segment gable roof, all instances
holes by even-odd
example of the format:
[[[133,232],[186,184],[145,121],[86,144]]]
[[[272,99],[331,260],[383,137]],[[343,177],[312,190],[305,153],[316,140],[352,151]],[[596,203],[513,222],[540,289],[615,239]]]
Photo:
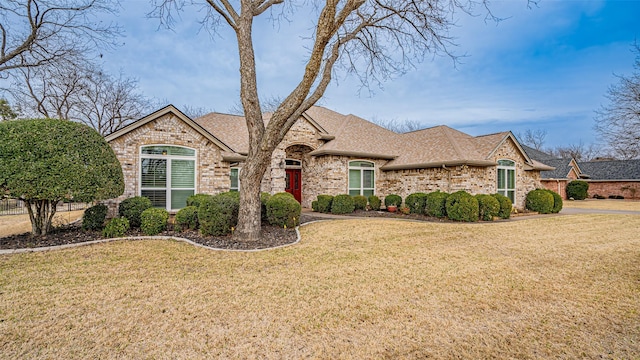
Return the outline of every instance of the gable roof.
[[[141,127],[146,124],[166,115],[171,114],[177,117],[220,148],[225,152],[234,152],[230,147],[190,118],[174,106],[170,104],[114,132],[104,137],[107,142],[109,142],[114,140],[129,132]]]
[[[535,161],[543,162],[554,169],[547,169],[541,172],[541,179],[567,179],[571,171],[575,172],[578,178],[581,174],[581,170],[576,161],[572,158],[558,158],[552,155],[522,144],[522,147],[529,156]]]
[[[581,169],[591,180],[640,180],[640,159],[634,160],[620,160],[600,161],[578,162]]]

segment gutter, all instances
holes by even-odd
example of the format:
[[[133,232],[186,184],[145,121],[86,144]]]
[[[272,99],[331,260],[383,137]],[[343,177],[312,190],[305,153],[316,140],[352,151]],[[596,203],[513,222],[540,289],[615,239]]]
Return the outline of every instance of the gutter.
[[[380,154],[362,152],[350,151],[342,151],[338,150],[324,149],[321,148],[310,152],[309,154],[313,156],[330,155],[335,155],[348,156],[359,157],[392,160],[398,157],[396,155]]]
[[[455,161],[443,161],[439,162],[419,163],[411,164],[389,165],[382,166],[381,170],[385,171],[400,170],[414,169],[429,168],[436,168],[441,167],[445,169],[450,170],[445,167],[450,166],[474,166],[483,167],[496,166],[496,162],[492,161],[482,160],[459,160]]]

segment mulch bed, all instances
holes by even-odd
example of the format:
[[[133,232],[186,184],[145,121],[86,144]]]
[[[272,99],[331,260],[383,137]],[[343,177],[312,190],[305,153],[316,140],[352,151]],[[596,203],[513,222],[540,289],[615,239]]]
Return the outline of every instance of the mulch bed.
[[[264,249],[270,248],[293,243],[298,239],[295,229],[284,229],[263,224],[261,238],[255,242],[240,242],[235,240],[230,236],[203,236],[198,231],[190,230],[179,232],[170,230],[162,232],[156,236],[168,236],[184,238],[206,246],[221,249],[243,250]],[[0,249],[14,249],[44,247],[80,243],[105,239],[99,231],[86,231],[82,230],[79,222],[63,226],[55,229],[45,236],[41,237],[35,237],[27,233],[0,238]],[[139,229],[132,229],[124,236],[131,237],[145,236]]]

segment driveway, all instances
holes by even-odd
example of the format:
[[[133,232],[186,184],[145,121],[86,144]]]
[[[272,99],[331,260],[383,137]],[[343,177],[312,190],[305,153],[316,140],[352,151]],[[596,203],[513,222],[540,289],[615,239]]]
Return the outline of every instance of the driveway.
[[[559,214],[565,215],[582,214],[610,214],[631,215],[640,215],[640,211],[616,210],[595,209],[573,208],[563,208]]]

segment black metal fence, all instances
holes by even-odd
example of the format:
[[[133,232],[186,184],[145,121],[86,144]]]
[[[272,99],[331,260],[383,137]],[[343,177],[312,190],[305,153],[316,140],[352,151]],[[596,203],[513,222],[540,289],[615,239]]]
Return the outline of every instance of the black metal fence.
[[[0,199],[0,216],[5,215],[14,215],[27,214],[28,212],[27,208],[25,204],[22,200],[12,199]],[[58,203],[56,211],[59,212],[81,210],[85,209],[91,205],[91,204],[76,202],[70,202],[68,203]]]

